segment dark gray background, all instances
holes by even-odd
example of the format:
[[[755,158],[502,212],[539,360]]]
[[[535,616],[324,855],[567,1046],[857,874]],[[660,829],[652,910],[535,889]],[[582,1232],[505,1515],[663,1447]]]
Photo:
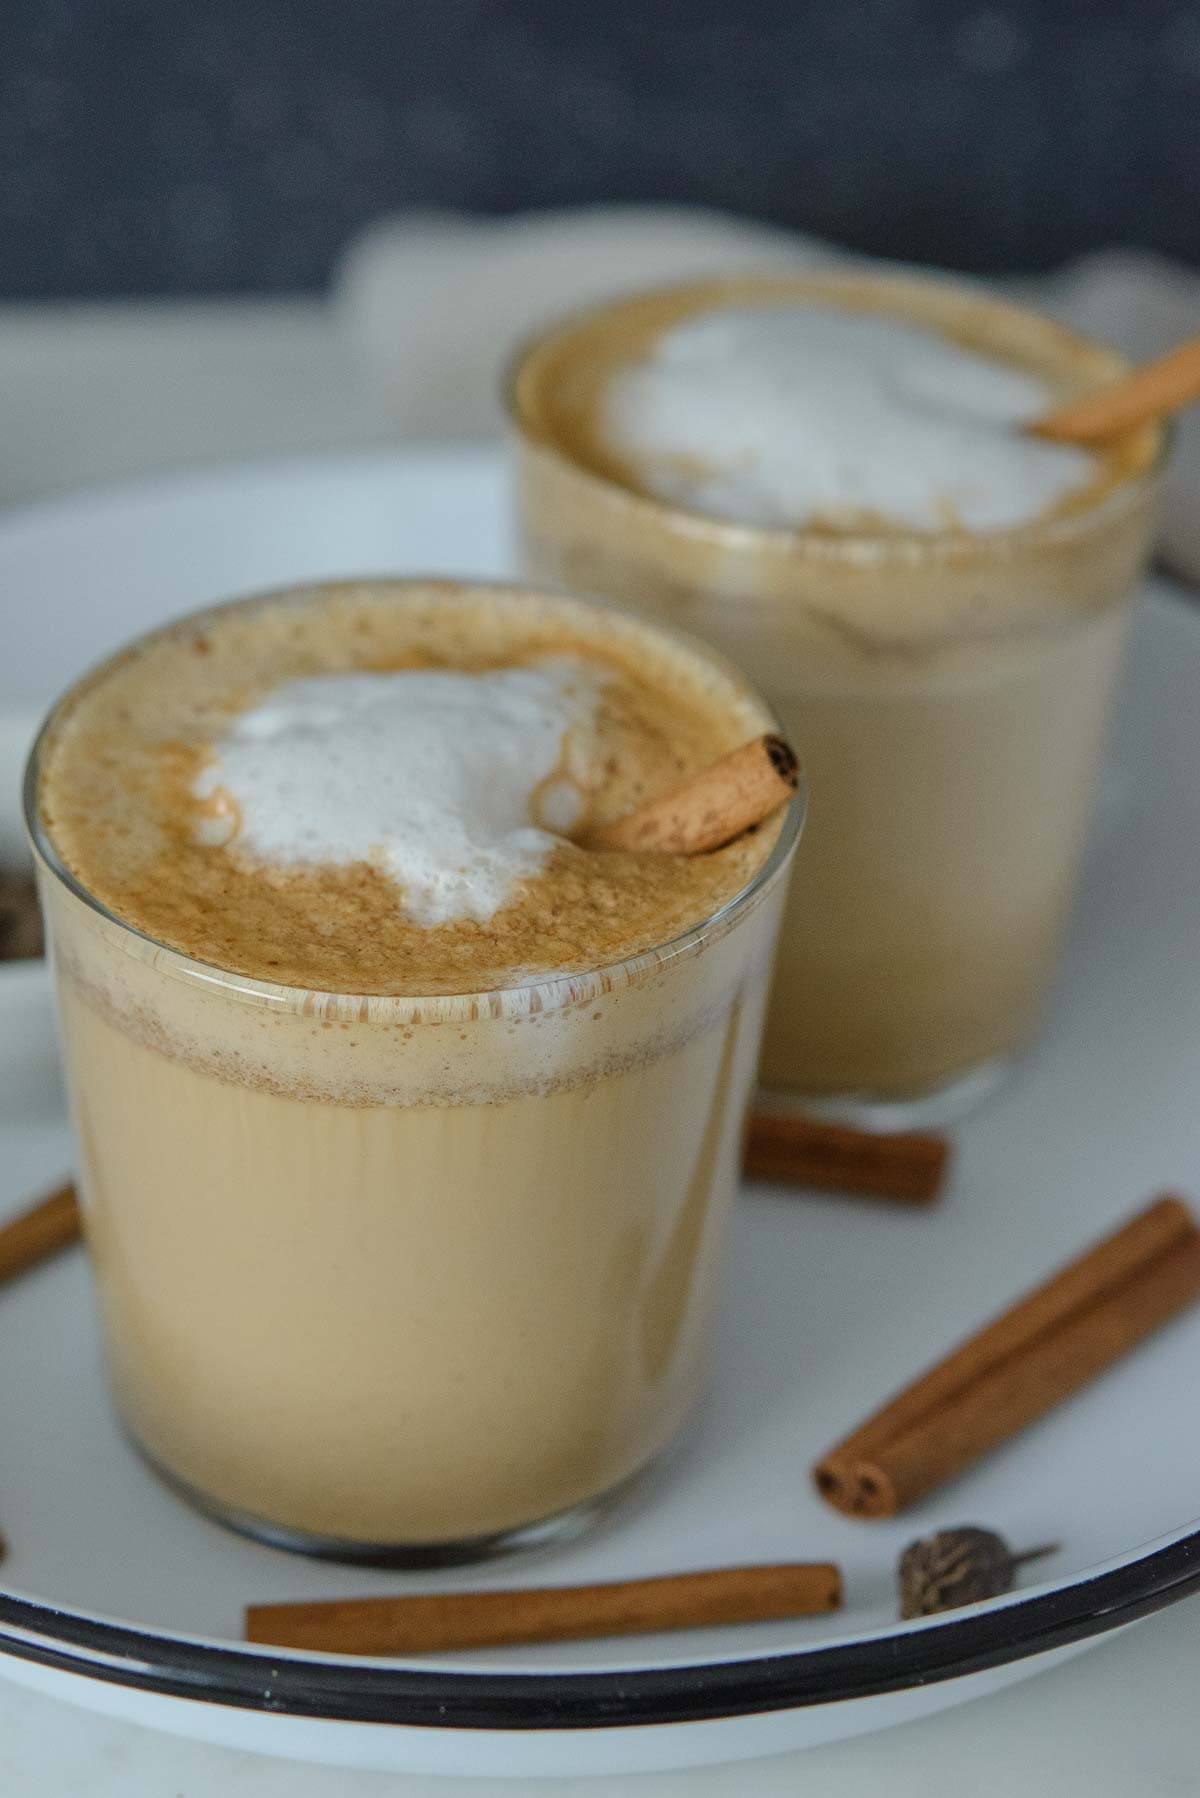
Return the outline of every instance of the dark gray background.
[[[0,0],[0,296],[305,290],[320,287],[348,234],[378,212],[411,205],[459,206],[491,212],[613,198],[708,202],[821,232],[852,246],[982,271],[1042,268],[1091,247],[1137,243],[1200,262],[1200,0],[1003,0],[982,7],[949,0],[610,0],[175,0]]]

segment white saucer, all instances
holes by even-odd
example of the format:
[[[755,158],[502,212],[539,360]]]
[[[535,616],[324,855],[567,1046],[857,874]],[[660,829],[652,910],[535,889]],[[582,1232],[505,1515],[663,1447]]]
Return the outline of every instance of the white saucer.
[[[814,1498],[805,1470],[814,1454],[898,1383],[1025,1286],[1165,1185],[1200,1193],[1200,618],[1160,585],[1144,605],[1086,884],[1044,1040],[1003,1092],[960,1129],[952,1190],[933,1215],[902,1215],[853,1200],[751,1190],[740,1212],[715,1395],[688,1447],[650,1493],[587,1541],[539,1557],[455,1573],[399,1575],[311,1564],[228,1535],[178,1503],[125,1447],[106,1405],[83,1255],[77,1250],[0,1294],[0,1521],[10,1546],[0,1598],[0,1674],[130,1719],[267,1752],[393,1769],[576,1774],[679,1766],[781,1751],[911,1719],[1028,1675],[1200,1585],[1200,1447],[1187,1396],[1200,1368],[1200,1313],[1176,1323],[1051,1417],[894,1525],[840,1520]],[[48,505],[0,520],[0,579],[12,652],[0,670],[0,708],[27,718],[96,655],[161,617],[236,591],[314,575],[402,571],[505,572],[503,476],[492,451],[450,451],[301,462],[157,482]],[[735,1561],[836,1558],[846,1571],[847,1609],[835,1617],[678,1636],[429,1658],[411,1665],[247,1650],[238,1644],[240,1609],[247,1600],[609,1578]],[[911,1536],[960,1521],[999,1527],[1016,1546],[1058,1539],[1064,1547],[1023,1592],[921,1624],[896,1625],[891,1569]],[[46,1007],[41,975],[27,972],[0,986],[0,1209],[12,1209],[70,1167],[69,1138],[53,1073],[23,1051]]]

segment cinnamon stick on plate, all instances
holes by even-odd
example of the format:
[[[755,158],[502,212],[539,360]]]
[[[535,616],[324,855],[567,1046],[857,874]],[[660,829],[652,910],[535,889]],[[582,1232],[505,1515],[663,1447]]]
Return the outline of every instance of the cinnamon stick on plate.
[[[810,1118],[756,1109],[749,1116],[743,1156],[743,1170],[747,1177],[814,1188],[867,1195],[910,1205],[927,1205],[939,1196],[949,1158],[949,1144],[943,1136],[922,1133],[874,1134]]]
[[[0,1284],[77,1239],[82,1228],[75,1187],[68,1181],[28,1209],[0,1226]]]
[[[799,766],[795,755],[783,738],[765,734],[748,742],[674,788],[622,818],[588,831],[581,839],[584,847],[632,852],[689,855],[707,852],[722,846],[763,821],[794,795],[799,785]]]
[[[1181,1198],[1165,1195],[1055,1274],[914,1381],[820,1459],[812,1471],[818,1490],[835,1509],[864,1518],[889,1517],[957,1474],[1081,1387],[1167,1320],[1200,1298],[1200,1228]]]
[[[256,1605],[245,1610],[245,1634],[248,1641],[323,1652],[387,1656],[513,1644],[622,1635],[820,1614],[837,1609],[841,1602],[841,1573],[833,1564],[781,1564],[723,1568],[701,1572],[592,1585]]]

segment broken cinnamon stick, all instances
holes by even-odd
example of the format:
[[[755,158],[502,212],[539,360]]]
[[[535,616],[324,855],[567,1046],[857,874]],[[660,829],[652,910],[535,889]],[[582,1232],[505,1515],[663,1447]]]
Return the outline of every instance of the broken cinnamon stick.
[[[1047,1280],[908,1386],[825,1455],[812,1470],[819,1493],[837,1510],[864,1518],[889,1517],[954,1476],[1077,1390],[1166,1321],[1200,1298],[1200,1229],[1181,1198],[1164,1195]]]
[[[582,1639],[748,1622],[825,1613],[841,1606],[841,1571],[833,1564],[782,1564],[732,1567],[701,1572],[592,1585],[255,1605],[245,1611],[246,1640],[283,1647],[347,1654],[390,1656],[557,1640]]]
[[[0,1284],[27,1269],[77,1239],[81,1230],[81,1220],[75,1187],[68,1181],[28,1209],[0,1226]]]
[[[940,1194],[949,1158],[949,1142],[942,1136],[921,1133],[875,1134],[820,1120],[756,1109],[749,1115],[742,1167],[747,1177],[833,1191],[861,1194],[911,1205],[928,1205]]]
[[[622,818],[590,830],[581,840],[586,848],[691,856],[717,849],[763,821],[793,796],[799,785],[799,762],[788,744],[776,735],[764,735],[743,745],[668,792]]]

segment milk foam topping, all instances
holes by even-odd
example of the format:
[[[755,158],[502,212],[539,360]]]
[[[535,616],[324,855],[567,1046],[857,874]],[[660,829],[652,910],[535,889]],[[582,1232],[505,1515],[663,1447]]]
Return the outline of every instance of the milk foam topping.
[[[417,922],[431,926],[458,918],[486,921],[509,899],[520,880],[537,872],[561,833],[569,831],[582,812],[588,741],[601,676],[593,664],[565,655],[522,666],[477,673],[424,670],[330,674],[285,682],[235,719],[194,784],[206,812],[201,828],[208,840],[273,865],[374,863],[397,883],[402,909]]]
[[[876,515],[904,529],[988,531],[1010,527],[1041,513],[1093,478],[1096,466],[1086,451],[1027,438],[1017,427],[1046,407],[1049,395],[1040,379],[1020,368],[971,351],[936,333],[888,316],[803,304],[734,306],[693,317],[662,332],[649,357],[616,371],[604,393],[603,435],[653,495],[706,513],[760,526],[847,525]]]

